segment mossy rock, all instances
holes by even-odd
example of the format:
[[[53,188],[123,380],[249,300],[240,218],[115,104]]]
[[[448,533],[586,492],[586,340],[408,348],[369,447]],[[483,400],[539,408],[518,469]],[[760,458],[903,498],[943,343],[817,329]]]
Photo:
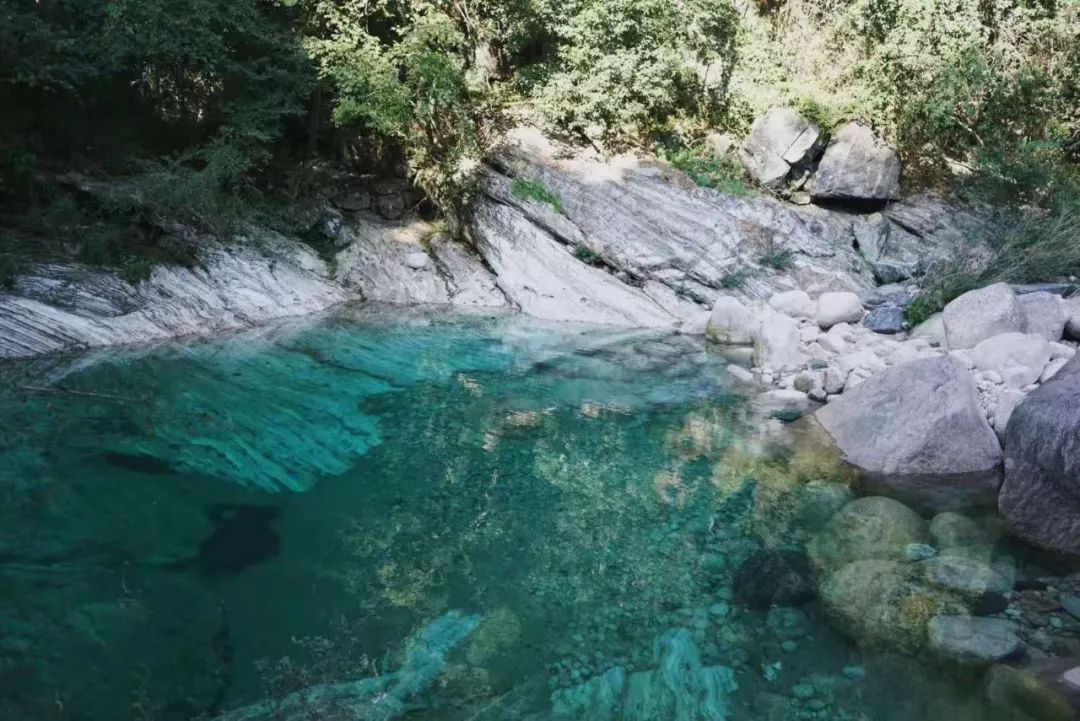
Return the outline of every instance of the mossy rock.
[[[826,525],[808,546],[809,555],[818,571],[827,574],[854,562],[872,559],[895,561],[903,561],[906,545],[914,543],[927,543],[927,523],[913,511],[897,501],[882,497],[867,497],[855,500],[843,507]]]

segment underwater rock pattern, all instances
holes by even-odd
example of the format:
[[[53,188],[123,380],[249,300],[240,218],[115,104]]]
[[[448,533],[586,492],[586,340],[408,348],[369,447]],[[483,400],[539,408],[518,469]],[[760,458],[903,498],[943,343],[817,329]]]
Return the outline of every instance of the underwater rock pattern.
[[[469,635],[481,622],[482,616],[464,614],[459,611],[450,611],[429,624],[409,643],[404,664],[397,671],[379,676],[341,683],[316,686],[298,691],[278,701],[261,703],[228,712],[218,717],[216,721],[255,721],[262,719],[277,721],[307,721],[312,718],[331,717],[347,718],[351,721],[388,721],[404,714],[423,692],[428,689],[445,667],[447,654]]]
[[[728,696],[738,688],[732,669],[724,666],[703,666],[697,648],[688,629],[672,629],[659,636],[654,643],[653,656],[656,669],[627,674],[624,668],[616,667],[581,685],[555,692],[552,696],[553,717],[561,721],[725,721],[728,717]]]

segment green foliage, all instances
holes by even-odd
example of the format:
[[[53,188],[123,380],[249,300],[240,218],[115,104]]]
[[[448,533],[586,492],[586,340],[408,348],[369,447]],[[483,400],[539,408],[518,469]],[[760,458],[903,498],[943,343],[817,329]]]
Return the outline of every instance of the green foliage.
[[[1025,283],[1059,280],[1080,274],[1080,203],[1073,197],[1049,211],[1028,210],[1019,213],[993,245],[991,254],[963,253],[929,269],[923,281],[923,288],[918,298],[907,310],[907,319],[913,323],[920,322],[963,293],[998,282]]]
[[[723,101],[733,58],[737,16],[732,5],[722,0],[691,0],[674,4],[665,0],[580,0],[569,4],[567,16],[558,27],[558,42],[553,72],[536,94],[537,104],[547,120],[562,129],[582,136],[617,141],[633,140],[685,113],[706,116]]]
[[[535,181],[516,179],[511,183],[511,191],[514,196],[521,199],[528,199],[549,205],[561,214],[565,214],[561,198],[540,181]]]
[[[751,191],[744,168],[731,156],[714,154],[702,146],[661,151],[661,156],[675,167],[684,172],[699,186],[718,190],[724,193],[740,197],[750,195]]]
[[[759,264],[777,271],[785,271],[791,269],[794,264],[794,256],[793,251],[783,248],[772,246],[763,251],[757,258]]]
[[[748,270],[744,269],[740,269],[726,273],[721,277],[720,282],[721,288],[732,290],[737,290],[743,288],[749,280],[750,274]]]

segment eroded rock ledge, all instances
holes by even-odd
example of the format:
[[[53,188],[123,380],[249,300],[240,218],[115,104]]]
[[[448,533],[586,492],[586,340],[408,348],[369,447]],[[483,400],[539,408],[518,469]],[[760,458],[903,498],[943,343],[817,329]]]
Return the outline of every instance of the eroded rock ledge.
[[[42,265],[20,279],[13,293],[0,294],[0,358],[28,357],[73,348],[147,342],[183,335],[237,329],[279,317],[312,313],[349,300],[516,309],[540,318],[703,332],[708,311],[721,295],[763,300],[780,291],[799,289],[812,293],[870,290],[882,268],[900,265],[910,270],[968,238],[981,219],[931,196],[916,197],[869,216],[810,206],[794,206],[768,196],[734,197],[694,186],[682,173],[655,161],[629,156],[608,159],[552,142],[534,129],[514,130],[483,173],[481,189],[466,230],[469,242],[454,241],[432,224],[410,216],[389,220],[363,207],[326,200],[336,215],[330,264],[299,239],[254,227],[234,242],[207,245],[198,268],[161,267],[135,287],[114,274],[70,264]],[[557,203],[538,201],[514,189],[518,183],[541,184]],[[784,268],[774,269],[765,258],[783,256]]]

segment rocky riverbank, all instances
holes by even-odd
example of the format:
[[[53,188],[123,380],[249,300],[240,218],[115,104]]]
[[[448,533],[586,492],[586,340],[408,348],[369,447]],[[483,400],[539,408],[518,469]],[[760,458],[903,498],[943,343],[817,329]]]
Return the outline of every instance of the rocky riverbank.
[[[994,232],[992,216],[928,194],[898,201],[896,156],[859,126],[846,127],[825,145],[817,129],[786,111],[759,120],[743,148],[743,160],[767,193],[741,198],[699,188],[666,164],[631,156],[608,158],[560,145],[530,129],[515,130],[482,173],[481,190],[461,241],[404,211],[401,196],[366,198],[329,186],[305,210],[318,244],[252,226],[228,243],[206,238],[195,268],[160,267],[135,286],[112,273],[68,264],[41,265],[20,278],[13,292],[0,295],[0,359],[242,328],[273,318],[311,313],[349,300],[518,311],[544,319],[675,330],[728,347],[732,380],[758,385],[761,411],[785,422],[811,416],[857,473],[861,497],[839,510],[812,543],[806,583],[837,627],[861,643],[977,667],[1025,659],[1020,678],[1011,666],[994,665],[995,694],[1024,694],[1025,684],[1068,686],[1068,658],[1080,657],[1080,581],[1076,576],[1017,572],[1014,560],[994,550],[1003,532],[1054,553],[1080,554],[1080,497],[1074,487],[1080,472],[1080,357],[1080,301],[1072,284],[1034,287],[991,286],[962,295],[920,327],[908,328],[904,315],[925,266]],[[1003,525],[974,511],[997,506]]]

